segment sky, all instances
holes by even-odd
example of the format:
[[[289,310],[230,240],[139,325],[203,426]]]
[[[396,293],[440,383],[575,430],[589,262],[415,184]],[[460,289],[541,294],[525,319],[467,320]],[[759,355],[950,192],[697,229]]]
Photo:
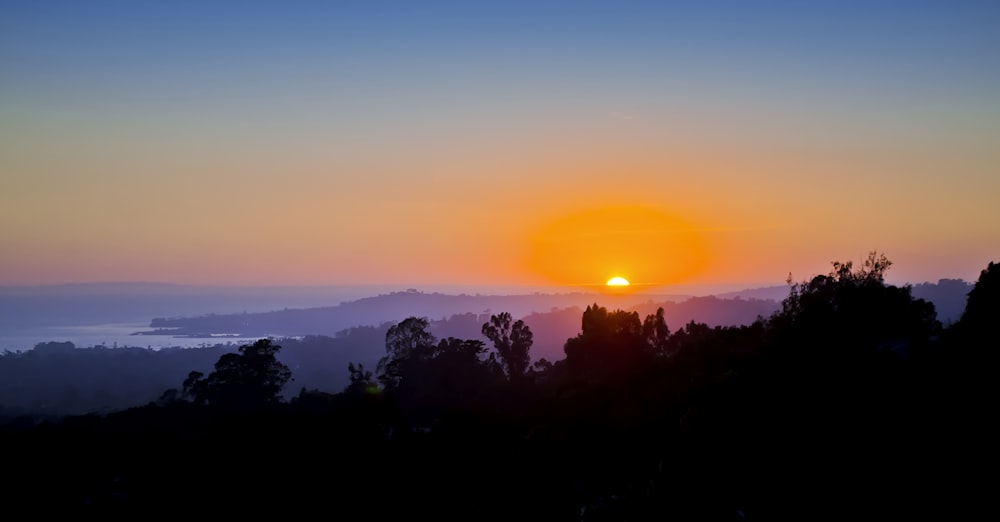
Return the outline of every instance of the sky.
[[[987,1],[876,1],[504,2],[0,1],[0,285],[141,281],[222,285],[599,285],[614,275],[654,289],[674,285],[772,285],[828,272],[832,261],[860,262],[875,249],[894,261],[889,280],[914,283],[952,277],[974,281],[989,262],[1000,259],[1000,3]]]

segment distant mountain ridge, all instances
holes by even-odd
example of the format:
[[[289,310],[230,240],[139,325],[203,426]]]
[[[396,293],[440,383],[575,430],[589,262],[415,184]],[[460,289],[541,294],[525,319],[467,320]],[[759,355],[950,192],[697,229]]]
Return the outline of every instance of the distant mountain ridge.
[[[788,297],[790,288],[789,285],[777,285],[773,286],[761,287],[714,294],[711,296],[722,299],[732,299],[736,298],[747,299],[752,299],[771,300],[779,302]]]
[[[934,303],[939,321],[946,325],[956,321],[960,318],[965,308],[968,293],[973,289],[973,283],[958,279],[940,279],[936,282],[925,282],[914,284],[909,284],[913,297]],[[774,300],[781,303],[789,294],[789,285],[777,285],[716,294],[716,297],[727,299],[733,298]],[[894,286],[903,286],[901,283]]]
[[[673,295],[654,296],[637,294],[605,295],[586,293],[512,295],[482,295],[427,293],[410,290],[346,301],[335,306],[298,309],[288,309],[268,312],[167,318],[154,318],[149,325],[156,330],[142,333],[146,335],[154,334],[192,336],[213,333],[256,335],[332,335],[355,326],[375,326],[385,322],[395,322],[410,316],[421,316],[436,320],[459,314],[472,313],[480,314],[507,312],[518,318],[529,314],[570,307],[583,307],[598,301],[609,307],[623,308],[654,300],[662,302],[673,302],[685,300],[691,296]]]
[[[663,305],[668,311],[667,317],[685,323],[690,320],[715,325],[745,324],[760,316],[767,316],[780,308],[780,303],[790,293],[787,284],[722,293],[712,296],[696,296],[676,294],[655,295],[634,293],[604,294],[581,292],[558,294],[486,295],[427,293],[414,290],[400,291],[342,302],[337,305],[236,314],[213,314],[189,317],[157,317],[150,322],[151,331],[136,332],[145,335],[168,335],[194,337],[223,334],[246,336],[269,336],[333,335],[355,326],[376,326],[388,322],[396,322],[410,316],[427,317],[432,320],[441,320],[459,314],[485,314],[507,312],[518,318],[568,308],[582,308],[595,303],[610,309],[641,310],[641,315],[654,312],[657,306]],[[957,320],[961,315],[971,284],[958,280],[941,280],[937,283],[923,283],[911,286],[914,296],[935,303],[939,319],[946,324]]]
[[[656,296],[639,294],[612,296],[584,293],[553,295],[540,294],[512,296],[450,295],[410,291],[367,297],[333,306],[265,312],[156,319],[154,323],[168,329],[162,335],[188,335],[231,328],[255,337],[274,336],[284,348],[280,358],[294,370],[296,386],[338,393],[348,384],[347,364],[354,363],[373,369],[385,352],[385,333],[389,325],[413,314],[430,318],[430,332],[438,338],[452,337],[487,341],[480,332],[490,313],[508,311],[524,320],[535,336],[530,353],[531,359],[562,360],[566,341],[580,333],[582,312],[590,304],[636,312],[642,319],[662,305],[668,327],[675,332],[691,322],[717,326],[748,324],[779,309],[788,286],[773,286],[709,296],[662,295]],[[167,387],[177,386],[192,369],[208,373],[218,355],[235,350],[235,345],[217,345],[196,349],[166,349],[159,351],[137,348],[75,347],[70,343],[43,343],[34,349],[0,358],[0,416],[5,412],[84,413],[94,408],[127,407],[153,400]],[[963,281],[943,280],[911,286],[914,296],[935,302],[940,318],[945,323],[961,316],[971,285]],[[43,299],[36,304],[51,312],[49,302]]]

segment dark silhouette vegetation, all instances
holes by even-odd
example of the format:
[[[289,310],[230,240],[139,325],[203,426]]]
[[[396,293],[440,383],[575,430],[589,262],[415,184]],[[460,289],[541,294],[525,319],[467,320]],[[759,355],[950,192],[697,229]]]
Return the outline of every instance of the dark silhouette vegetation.
[[[0,352],[0,418],[25,415],[47,415],[51,416],[105,413],[145,404],[160,397],[165,389],[175,387],[193,370],[208,375],[221,354],[238,351],[238,345],[215,338],[212,345],[196,349],[174,348],[155,350],[137,347],[75,346],[65,342],[44,342],[30,350]],[[337,394],[349,383],[344,368],[352,362],[374,370],[385,351],[385,334],[404,314],[396,320],[335,330],[329,327],[312,330],[279,321],[271,326],[282,327],[289,336],[272,338],[283,348],[275,357],[294,371],[294,386],[285,389],[283,396],[288,399],[303,387]],[[579,301],[577,296],[555,298],[543,296],[503,296],[495,302],[487,297],[459,297],[454,306],[469,302],[473,304],[510,304],[521,309],[541,309],[546,311],[526,314],[521,320],[533,333],[531,364],[540,359],[555,361],[564,357],[563,345],[567,338],[576,335],[585,302],[580,307],[548,308],[549,304]],[[725,299],[705,297],[677,301],[631,300],[631,308],[644,316],[663,306],[670,321],[685,323],[692,320],[713,325],[748,324],[779,309],[775,301],[733,298]],[[479,339],[493,347],[493,342],[482,333],[482,326],[492,317],[490,312],[444,313],[449,296],[404,292],[380,297],[377,301],[391,310],[413,310],[425,303],[438,319],[428,319],[428,331],[440,338]],[[344,324],[344,317],[335,322]]]
[[[450,331],[421,316],[409,316],[380,330],[381,358],[342,364],[343,385],[335,392],[301,385],[299,375],[309,370],[283,361],[284,341],[266,339],[218,354],[212,370],[193,368],[148,404],[114,412],[43,420],[11,417],[2,430],[5,444],[24,458],[5,470],[9,503],[81,513],[216,512],[289,516],[356,510],[368,518],[611,520],[963,519],[980,512],[992,498],[991,481],[973,468],[988,466],[996,391],[995,362],[1000,344],[1000,266],[991,262],[969,292],[961,319],[942,325],[931,303],[884,281],[892,262],[874,252],[859,265],[835,262],[830,272],[798,283],[789,277],[789,292],[779,309],[745,324],[726,326],[693,321],[673,325],[664,306],[644,313],[592,304],[576,314],[576,332],[564,338],[562,359],[537,358],[533,327],[505,312],[451,317]],[[68,353],[74,348],[54,344],[39,351]],[[473,328],[482,336],[449,334]]]

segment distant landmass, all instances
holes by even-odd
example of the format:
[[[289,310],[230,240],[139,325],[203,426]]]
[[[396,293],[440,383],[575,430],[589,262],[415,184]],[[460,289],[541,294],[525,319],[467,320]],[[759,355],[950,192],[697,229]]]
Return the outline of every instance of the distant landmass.
[[[260,313],[227,314],[219,315],[213,314],[194,317],[154,318],[150,323],[151,331],[136,332],[142,335],[203,336],[225,334],[240,336],[267,335],[295,336],[315,334],[332,335],[354,326],[375,326],[385,322],[396,322],[410,316],[426,317],[433,320],[444,319],[452,315],[469,313],[487,315],[506,311],[517,318],[568,308],[582,308],[594,303],[617,309],[651,308],[655,311],[656,305],[672,306],[682,302],[705,303],[694,297],[682,295],[657,295],[635,294],[605,295],[586,293],[512,295],[452,295],[437,293],[424,293],[413,290],[386,294],[344,302],[334,306],[299,309],[289,309]],[[757,312],[767,313],[777,307],[776,301],[770,300],[763,306],[736,297],[732,306],[754,310],[753,314],[736,314],[732,319],[753,321]],[[728,321],[721,318],[706,317],[707,322],[722,324]],[[677,319],[685,322],[696,317],[685,316]],[[713,298],[719,304],[725,300]]]
[[[414,290],[394,292],[342,302],[338,305],[235,314],[213,314],[183,317],[160,317],[152,319],[149,330],[138,331],[135,335],[160,335],[203,338],[267,336],[335,335],[354,326],[376,326],[388,322],[396,322],[410,316],[426,317],[432,320],[442,320],[454,315],[469,313],[488,316],[492,313],[507,312],[518,318],[534,318],[541,321],[545,314],[565,309],[582,309],[594,302],[609,308],[638,311],[643,316],[664,306],[668,323],[681,325],[693,321],[714,325],[748,324],[760,316],[767,316],[780,308],[780,303],[788,294],[790,288],[786,284],[724,293],[714,296],[628,294],[606,295],[584,292],[553,294],[496,295],[427,293]],[[960,317],[970,285],[964,281],[943,279],[936,283],[923,283],[911,286],[914,296],[935,303],[939,320],[948,325]]]
[[[149,322],[151,328],[134,337],[141,346],[153,334],[165,337],[211,335],[205,348],[148,350],[134,347],[84,346],[67,342],[42,342],[26,352],[7,352],[0,359],[0,413],[31,412],[53,414],[77,413],[133,406],[155,399],[166,387],[177,386],[191,370],[208,372],[219,355],[237,349],[217,334],[238,334],[245,338],[274,337],[284,348],[279,357],[295,372],[295,386],[289,393],[306,388],[338,393],[348,384],[347,364],[352,362],[373,369],[385,352],[385,334],[389,326],[411,316],[429,317],[431,333],[438,338],[483,339],[481,328],[493,313],[508,312],[526,322],[535,337],[529,354],[532,360],[563,360],[566,340],[580,333],[583,310],[592,304],[635,312],[642,318],[663,306],[669,330],[676,331],[693,321],[715,327],[747,324],[778,311],[790,288],[780,285],[707,296],[671,295],[604,295],[589,293],[502,295],[449,294],[401,291],[343,301],[336,305],[277,310],[267,312],[194,315],[190,317],[160,317]],[[941,322],[949,325],[961,316],[971,284],[957,279],[912,285],[913,296],[934,302]],[[52,295],[20,300],[0,291],[10,313],[0,324],[1,331],[21,314],[83,309],[94,300],[78,298],[63,302],[54,300],[55,290],[46,290]],[[114,320],[116,312],[130,306],[141,311],[157,288],[145,286],[138,298],[105,300],[116,306],[91,311],[97,315],[73,316],[76,320]],[[201,308],[224,300],[207,299],[192,301]],[[165,299],[170,307],[188,305],[189,301]],[[125,283],[116,289],[132,294],[136,289]],[[229,295],[226,303],[240,302]],[[75,286],[74,291],[94,290]]]

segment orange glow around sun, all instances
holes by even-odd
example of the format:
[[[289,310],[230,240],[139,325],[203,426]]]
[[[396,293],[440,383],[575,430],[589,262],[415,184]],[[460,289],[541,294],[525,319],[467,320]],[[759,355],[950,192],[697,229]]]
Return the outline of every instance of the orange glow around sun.
[[[671,214],[649,207],[623,205],[604,207],[582,211],[559,218],[540,227],[531,237],[531,249],[528,261],[529,269],[559,284],[620,290],[631,288],[679,283],[703,270],[707,262],[707,251],[697,229]],[[609,275],[628,274],[628,281],[624,284],[616,280],[620,275],[608,280]]]

